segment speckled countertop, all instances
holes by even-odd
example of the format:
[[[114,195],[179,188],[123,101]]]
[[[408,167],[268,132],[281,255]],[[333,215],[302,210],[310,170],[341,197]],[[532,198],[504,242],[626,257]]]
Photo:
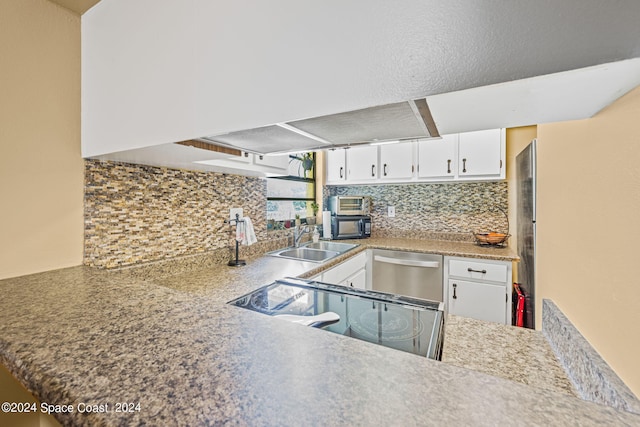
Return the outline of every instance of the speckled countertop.
[[[577,399],[566,392],[547,391],[455,365],[455,360],[443,363],[320,330],[304,327],[225,304],[228,300],[282,276],[303,274],[314,266],[270,257],[251,259],[244,268],[219,267],[154,278],[138,278],[133,271],[110,272],[78,267],[0,281],[0,360],[40,401],[52,404],[109,404],[109,413],[57,414],[63,424],[76,425],[281,425],[612,425],[639,425],[639,416]],[[114,413],[115,402],[140,402],[140,411]]]
[[[560,363],[541,332],[529,329],[519,328],[457,316],[448,315],[446,322],[446,334],[442,362],[505,378],[544,390],[559,392],[574,396],[577,394]]]
[[[349,242],[360,243],[364,246],[395,250],[406,250],[418,252],[433,253],[450,256],[455,256],[479,258],[484,259],[508,261],[516,261],[520,258],[515,253],[510,247],[499,248],[501,247],[481,246],[467,242],[442,241],[438,240],[424,240],[400,238],[372,238],[358,241],[354,240]]]

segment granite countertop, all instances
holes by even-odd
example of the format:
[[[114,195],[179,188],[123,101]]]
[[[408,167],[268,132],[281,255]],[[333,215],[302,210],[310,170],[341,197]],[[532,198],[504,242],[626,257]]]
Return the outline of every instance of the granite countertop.
[[[110,413],[63,413],[55,415],[66,425],[205,425],[226,423],[236,425],[478,425],[604,424],[639,425],[640,416],[576,399],[565,391],[547,391],[459,366],[452,360],[444,363],[327,332],[290,323],[227,305],[227,301],[280,277],[307,273],[312,265],[269,257],[250,259],[246,268],[221,267],[141,279],[132,270],[115,272],[76,267],[0,281],[0,360],[40,401],[52,404],[109,404]],[[140,410],[128,413],[113,412],[115,402],[140,402]]]
[[[356,240],[350,241],[356,243],[362,243],[363,246],[394,250],[405,250],[417,252],[431,253],[435,253],[447,256],[452,256],[469,257],[493,260],[508,261],[518,261],[519,257],[515,253],[510,247],[503,247],[481,246],[468,242],[461,242],[438,240],[433,240],[398,238],[385,238],[376,237],[358,241]]]
[[[572,396],[578,396],[567,375],[541,332],[462,317],[449,314],[446,320],[445,341],[442,362],[504,378],[544,390],[565,393]]]

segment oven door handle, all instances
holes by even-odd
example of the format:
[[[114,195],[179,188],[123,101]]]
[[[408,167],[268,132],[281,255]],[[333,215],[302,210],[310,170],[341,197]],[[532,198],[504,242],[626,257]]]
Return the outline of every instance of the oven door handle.
[[[437,268],[441,265],[439,261],[420,261],[416,260],[402,259],[387,257],[379,255],[374,255],[374,261],[405,266],[411,266],[427,268]]]

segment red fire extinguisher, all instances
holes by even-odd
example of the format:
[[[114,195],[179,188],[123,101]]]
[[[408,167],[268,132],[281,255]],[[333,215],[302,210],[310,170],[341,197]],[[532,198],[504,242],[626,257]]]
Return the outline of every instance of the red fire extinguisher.
[[[518,283],[514,283],[513,286],[517,296],[515,315],[515,326],[522,327],[524,326],[524,317],[525,301],[525,297]]]

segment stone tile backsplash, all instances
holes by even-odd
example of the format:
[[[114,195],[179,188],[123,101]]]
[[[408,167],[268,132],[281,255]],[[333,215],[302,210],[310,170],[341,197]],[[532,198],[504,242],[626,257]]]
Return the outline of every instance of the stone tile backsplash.
[[[85,245],[84,264],[94,266],[111,268],[201,253],[224,248],[231,248],[233,244],[233,235],[229,224],[224,223],[231,207],[242,207],[245,215],[252,219],[258,241],[263,242],[267,239],[266,218],[266,183],[263,179],[210,172],[193,171],[91,160],[85,160]]]
[[[480,232],[497,231],[506,233],[508,229],[508,221],[504,212],[508,211],[507,182],[476,182],[472,183],[434,183],[340,186],[329,186],[325,188],[324,196],[343,195],[354,195],[373,196],[372,233],[378,237],[438,238],[445,240],[466,240],[473,241],[472,231]],[[396,217],[390,218],[387,214],[387,206],[394,206]]]
[[[106,268],[114,268],[202,255],[213,261],[233,258],[234,238],[233,230],[225,221],[231,207],[243,207],[245,215],[252,219],[259,244],[241,248],[241,257],[255,256],[288,245],[287,231],[267,231],[266,216],[266,180],[259,178],[211,172],[193,171],[93,160],[85,160],[85,224],[84,265]],[[403,237],[466,241],[474,240],[471,231],[507,231],[506,217],[497,208],[507,211],[507,184],[503,182],[482,182],[477,183],[431,184],[366,185],[323,188],[324,197],[331,195],[369,195],[373,197],[373,234],[377,237]],[[396,218],[387,217],[387,208],[395,205]],[[189,258],[187,264],[195,262]]]

